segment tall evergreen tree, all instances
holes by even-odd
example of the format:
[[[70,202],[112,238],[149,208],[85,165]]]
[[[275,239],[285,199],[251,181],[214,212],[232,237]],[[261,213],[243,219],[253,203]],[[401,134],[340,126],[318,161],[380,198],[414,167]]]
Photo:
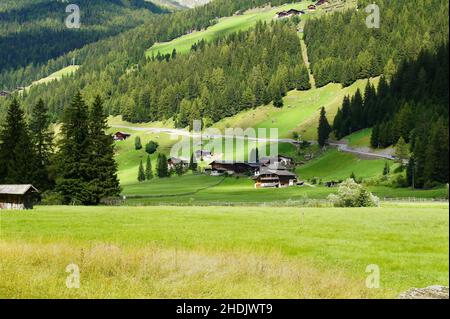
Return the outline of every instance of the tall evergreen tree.
[[[56,190],[62,195],[64,204],[76,204],[80,203],[84,205],[93,204],[95,201],[89,189],[89,182],[91,170],[90,167],[90,161],[92,157],[90,153],[90,143],[91,141],[89,129],[89,111],[84,101],[80,92],[77,92],[73,98],[71,103],[65,108],[62,120],[61,134],[61,138],[59,142],[59,151],[57,155],[58,171],[58,177],[56,183]]]
[[[34,150],[30,136],[28,127],[24,118],[24,114],[18,102],[15,98],[11,103],[8,109],[5,122],[0,131],[0,182],[10,184],[24,184],[33,183],[34,178],[35,158]]]
[[[89,154],[91,158],[89,162],[89,187],[94,204],[98,204],[102,198],[117,196],[120,194],[121,190],[117,174],[117,164],[114,158],[114,141],[112,136],[106,133],[108,129],[107,120],[107,116],[104,110],[102,99],[97,95],[89,113]]]
[[[144,168],[144,167],[141,159],[140,164],[138,170],[138,176],[137,178],[139,182],[144,182],[146,178]]]
[[[41,98],[36,105],[34,105],[31,111],[31,116],[29,125],[32,141],[35,148],[35,170],[34,185],[41,191],[49,189],[53,187],[54,183],[50,174],[50,159],[53,152],[53,133],[50,129],[51,120],[50,118],[48,109]]]
[[[169,173],[168,168],[167,158],[165,154],[159,153],[161,154],[158,154],[157,166],[156,168],[158,177],[161,178],[169,177]]]
[[[324,107],[322,107],[320,113],[319,123],[318,130],[318,142],[321,147],[325,146],[330,134],[332,130],[330,125],[326,116],[326,111]]]

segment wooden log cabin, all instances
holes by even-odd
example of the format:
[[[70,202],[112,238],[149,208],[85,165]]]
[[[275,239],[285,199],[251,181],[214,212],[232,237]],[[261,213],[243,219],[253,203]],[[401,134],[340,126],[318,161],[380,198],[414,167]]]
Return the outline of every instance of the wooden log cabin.
[[[28,209],[32,209],[38,195],[38,191],[35,187],[30,184],[25,185],[0,185],[0,209],[12,209],[19,210]]]

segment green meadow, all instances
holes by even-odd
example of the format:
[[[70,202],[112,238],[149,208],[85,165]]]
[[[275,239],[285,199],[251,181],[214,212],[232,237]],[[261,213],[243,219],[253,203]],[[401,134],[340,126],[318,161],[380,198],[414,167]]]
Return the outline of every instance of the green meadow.
[[[208,41],[212,41],[218,38],[223,37],[238,31],[243,31],[255,26],[258,21],[264,21],[269,22],[275,18],[277,12],[284,10],[294,8],[292,9],[302,10],[306,9],[309,4],[314,3],[311,1],[305,1],[298,3],[288,4],[273,8],[269,7],[250,10],[241,15],[237,15],[230,17],[220,18],[217,23],[205,30],[197,31],[194,32],[175,39],[169,42],[159,43],[152,46],[146,53],[147,57],[156,56],[158,52],[162,54],[172,53],[175,48],[178,53],[185,53],[189,52],[193,44],[197,43],[202,40]]]
[[[229,207],[38,207],[31,212],[0,211],[1,224],[0,259],[0,298],[7,298],[393,298],[412,287],[421,287],[438,284],[448,285],[449,259],[449,225],[448,204],[390,204],[380,208],[352,209],[321,208]],[[80,269],[80,289],[66,288],[66,266],[75,263]],[[365,285],[368,265],[378,265],[380,272],[380,289],[368,289]]]

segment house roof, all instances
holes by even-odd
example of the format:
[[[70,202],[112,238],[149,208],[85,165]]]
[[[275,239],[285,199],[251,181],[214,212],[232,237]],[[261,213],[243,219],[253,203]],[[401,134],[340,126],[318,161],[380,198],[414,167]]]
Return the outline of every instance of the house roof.
[[[131,136],[131,134],[123,132],[119,132],[121,131],[117,132],[114,134],[117,135]]]
[[[26,193],[30,190],[35,191],[33,192],[38,192],[38,191],[33,185],[29,184],[25,184],[23,185],[0,185],[0,194],[17,195],[23,195]]]
[[[279,170],[267,168],[262,168],[260,172],[260,175],[264,175],[271,174],[281,176],[291,176],[296,177],[296,174],[292,172],[285,170]]]

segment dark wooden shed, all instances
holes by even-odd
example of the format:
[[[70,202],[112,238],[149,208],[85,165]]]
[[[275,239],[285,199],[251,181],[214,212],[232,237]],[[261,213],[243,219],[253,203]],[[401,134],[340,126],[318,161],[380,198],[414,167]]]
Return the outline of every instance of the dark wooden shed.
[[[24,185],[0,185],[0,209],[15,209],[19,210],[26,209],[33,209],[33,206],[38,196],[38,190],[34,186],[30,184]]]

